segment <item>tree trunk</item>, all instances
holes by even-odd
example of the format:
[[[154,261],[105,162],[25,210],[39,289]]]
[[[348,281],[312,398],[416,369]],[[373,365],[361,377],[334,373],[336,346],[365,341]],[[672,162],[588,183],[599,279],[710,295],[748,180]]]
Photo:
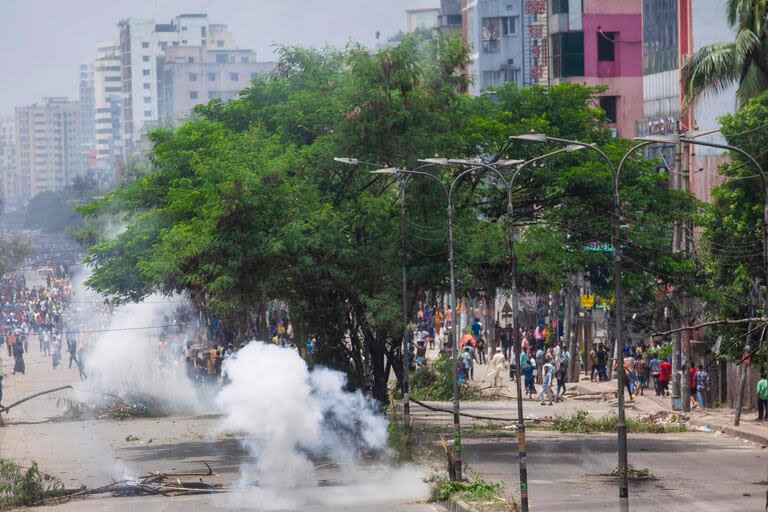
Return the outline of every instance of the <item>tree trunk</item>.
[[[739,388],[737,398],[734,422],[734,426],[739,426],[742,409],[747,377],[748,372],[746,367],[743,363],[739,364],[740,374]],[[751,338],[752,326],[751,321],[748,325],[746,340],[746,346],[749,346]]]

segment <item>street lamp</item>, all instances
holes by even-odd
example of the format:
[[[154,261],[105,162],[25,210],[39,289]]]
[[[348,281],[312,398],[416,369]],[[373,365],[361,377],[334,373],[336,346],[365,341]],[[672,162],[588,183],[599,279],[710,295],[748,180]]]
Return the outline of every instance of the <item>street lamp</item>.
[[[579,141],[547,136],[548,135],[533,133],[510,137],[513,140],[529,142],[554,142],[580,146],[597,152],[607,163],[613,174],[613,199],[614,205],[613,228],[614,274],[616,302],[615,311],[615,333],[616,337],[615,352],[618,382],[618,418],[617,422],[619,489],[620,511],[625,512],[629,511],[627,467],[627,433],[624,398],[624,384],[626,377],[624,371],[624,365],[619,353],[619,341],[623,336],[623,297],[622,266],[620,236],[621,224],[620,181],[620,174],[624,163],[631,152],[638,148],[649,143],[644,143],[633,148],[625,155],[617,169],[606,153],[594,144]]]
[[[515,382],[516,386],[518,422],[517,428],[518,434],[518,453],[520,477],[521,504],[523,512],[528,512],[528,497],[527,470],[525,442],[525,430],[522,395],[520,358],[521,352],[521,344],[518,321],[519,295],[516,280],[515,230],[513,218],[513,209],[512,190],[515,180],[522,170],[532,164],[562,153],[576,151],[583,148],[577,144],[527,160],[499,160],[491,164],[477,163],[473,161],[449,160],[449,163],[458,165],[483,167],[499,176],[505,186],[507,195],[506,228],[507,226],[506,239],[508,251],[508,262],[511,282],[512,300],[512,316],[513,334],[516,362]],[[517,167],[508,181],[495,167]]]
[[[386,168],[380,168],[371,172],[375,174],[392,174],[397,177],[401,195],[400,230],[401,254],[400,253],[402,282],[401,286],[403,327],[402,354],[402,385],[404,422],[407,430],[410,426],[409,369],[408,356],[409,352],[407,340],[408,334],[407,268],[407,254],[405,242],[405,223],[407,176],[399,174],[397,168],[390,167]],[[362,161],[356,158],[349,158],[335,157],[334,161],[345,164],[356,166],[361,164],[376,167],[382,167],[378,164]],[[428,167],[435,164],[426,164],[417,169]]]

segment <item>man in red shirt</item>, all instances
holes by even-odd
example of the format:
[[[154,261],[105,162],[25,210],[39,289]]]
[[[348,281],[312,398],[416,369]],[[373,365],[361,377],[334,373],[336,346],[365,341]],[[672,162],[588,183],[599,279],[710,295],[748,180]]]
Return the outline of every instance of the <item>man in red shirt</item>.
[[[664,360],[659,365],[660,372],[658,378],[661,394],[664,396],[669,396],[669,392],[668,388],[671,377],[672,369],[671,365],[668,361]]]

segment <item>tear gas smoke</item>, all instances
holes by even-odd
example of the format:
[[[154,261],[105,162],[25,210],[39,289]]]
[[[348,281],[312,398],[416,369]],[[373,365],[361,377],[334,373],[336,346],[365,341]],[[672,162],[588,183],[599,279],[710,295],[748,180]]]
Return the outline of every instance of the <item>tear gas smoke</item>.
[[[252,342],[223,364],[229,381],[216,398],[217,405],[224,414],[219,428],[220,432],[233,432],[243,436],[242,443],[252,460],[241,467],[241,479],[238,490],[224,499],[233,506],[255,505],[263,510],[298,509],[311,504],[340,504],[425,498],[429,493],[420,473],[416,468],[387,469],[385,474],[366,468],[356,467],[362,455],[370,453],[386,454],[387,423],[385,418],[375,412],[371,401],[359,392],[344,391],[345,379],[341,373],[326,369],[309,370],[296,351],[258,342]],[[334,474],[350,486],[320,487],[312,457],[319,457],[341,464],[340,472]]]

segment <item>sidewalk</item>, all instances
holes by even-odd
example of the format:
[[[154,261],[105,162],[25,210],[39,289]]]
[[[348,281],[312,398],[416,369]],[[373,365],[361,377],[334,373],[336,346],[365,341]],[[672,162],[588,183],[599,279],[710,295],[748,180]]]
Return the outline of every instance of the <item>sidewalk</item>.
[[[768,423],[758,423],[755,418],[756,412],[743,410],[738,428],[733,425],[736,410],[730,408],[710,409],[701,410],[696,408],[689,413],[684,413],[689,416],[689,424],[694,427],[722,432],[729,435],[761,444],[768,445]],[[649,413],[661,410],[672,411],[671,397],[656,396],[653,389],[646,389],[645,394],[638,397],[634,402],[636,410]],[[586,394],[603,393],[607,396],[613,397],[617,386],[616,380],[604,382],[590,382],[587,378],[572,386],[578,394]]]

